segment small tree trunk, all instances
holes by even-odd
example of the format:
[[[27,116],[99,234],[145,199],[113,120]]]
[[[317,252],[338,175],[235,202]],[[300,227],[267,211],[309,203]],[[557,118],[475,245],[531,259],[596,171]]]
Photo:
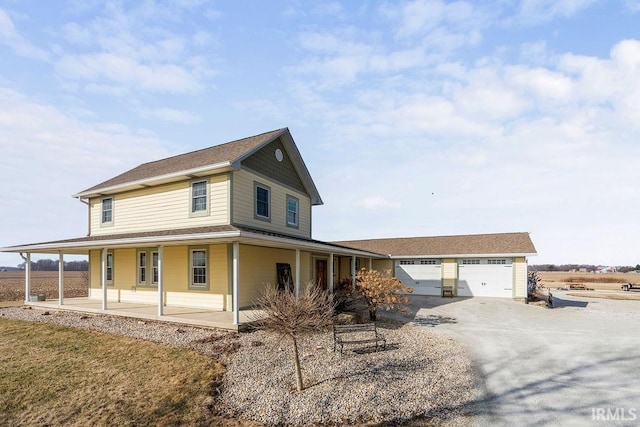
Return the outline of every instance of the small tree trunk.
[[[297,344],[297,340],[295,336],[291,336],[293,344],[294,356],[295,368],[297,380],[297,390],[302,392],[303,388],[303,381],[299,356],[298,348]]]
[[[377,309],[375,308],[369,308],[370,320],[372,321],[376,321],[377,319]]]

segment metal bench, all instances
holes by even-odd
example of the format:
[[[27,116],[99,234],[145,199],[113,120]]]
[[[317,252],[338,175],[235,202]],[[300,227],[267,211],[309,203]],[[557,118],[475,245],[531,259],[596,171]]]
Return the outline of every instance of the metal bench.
[[[453,287],[451,286],[443,286],[442,291],[442,297],[448,297],[452,298],[454,296],[453,293]]]
[[[378,332],[375,323],[367,323],[361,324],[333,325],[334,347],[333,351],[335,352],[338,345],[340,346],[340,352],[342,355],[343,351],[344,345],[353,344],[375,343],[377,351],[380,342],[382,348],[386,350],[386,340],[383,334]]]

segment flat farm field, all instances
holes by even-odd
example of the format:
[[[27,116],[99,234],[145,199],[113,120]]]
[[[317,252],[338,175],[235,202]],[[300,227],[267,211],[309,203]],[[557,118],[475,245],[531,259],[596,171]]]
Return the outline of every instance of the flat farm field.
[[[0,272],[0,302],[7,301],[24,301],[25,297],[25,275],[24,271],[12,271],[8,272]],[[31,295],[44,295],[48,299],[58,299],[58,271],[33,271],[31,274]],[[64,272],[64,298],[83,297],[88,297],[88,287],[87,272]]]
[[[602,290],[609,291],[616,290],[621,291],[621,285],[627,283],[640,284],[640,274],[636,273],[602,273],[598,274],[594,273],[564,272],[537,272],[538,276],[541,280],[543,286],[547,288],[554,289],[560,287],[567,287],[570,285],[583,285],[588,288],[592,288],[595,290]]]

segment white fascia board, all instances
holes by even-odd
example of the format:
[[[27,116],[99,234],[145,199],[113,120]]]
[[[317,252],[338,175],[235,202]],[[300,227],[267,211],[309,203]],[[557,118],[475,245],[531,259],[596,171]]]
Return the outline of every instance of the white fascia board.
[[[141,245],[148,245],[152,243],[173,243],[183,241],[225,239],[236,238],[240,236],[240,231],[231,231],[227,232],[190,234],[185,234],[165,236],[154,236],[124,239],[115,239],[95,240],[78,242],[50,243],[0,248],[0,252],[28,252],[49,251],[57,251],[67,249],[78,249],[98,247],[111,247]]]
[[[241,235],[246,238],[284,244],[301,248],[320,250],[324,252],[334,253],[335,254],[354,255],[371,258],[387,258],[387,256],[370,252],[355,249],[341,248],[322,243],[308,242],[282,237],[265,235],[258,233],[246,232],[242,232]]]
[[[501,253],[497,254],[447,254],[415,255],[402,256],[400,255],[388,255],[392,259],[423,259],[428,258],[432,259],[447,258],[485,258],[508,257],[524,257],[537,256],[537,253]]]
[[[181,171],[163,175],[156,176],[139,180],[102,188],[96,190],[81,192],[74,195],[71,197],[78,198],[87,198],[93,196],[98,196],[104,194],[111,194],[130,187],[139,187],[152,186],[156,182],[160,182],[164,181],[169,182],[178,178],[191,175],[197,175],[206,173],[223,172],[235,169],[235,167],[229,161]]]

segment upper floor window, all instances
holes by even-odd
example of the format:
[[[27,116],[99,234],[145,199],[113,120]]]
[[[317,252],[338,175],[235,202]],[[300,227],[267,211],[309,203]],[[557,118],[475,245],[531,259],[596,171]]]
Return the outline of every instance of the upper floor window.
[[[255,215],[257,219],[270,220],[270,188],[264,185],[255,183],[254,185],[255,189]]]
[[[294,227],[298,227],[299,213],[299,202],[297,198],[291,196],[287,196],[287,226]]]
[[[201,181],[192,182],[191,187],[191,214],[202,214],[206,213],[208,209],[207,188],[207,180]]]
[[[111,225],[113,222],[113,197],[107,198],[102,198],[101,219],[101,225]]]

